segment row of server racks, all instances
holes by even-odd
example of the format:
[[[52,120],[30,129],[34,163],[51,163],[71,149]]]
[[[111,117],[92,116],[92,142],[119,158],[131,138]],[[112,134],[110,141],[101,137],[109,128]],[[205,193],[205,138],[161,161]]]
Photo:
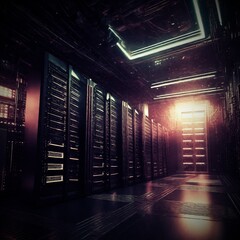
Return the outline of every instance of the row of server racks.
[[[225,147],[226,145],[225,152],[226,153],[225,160],[225,169],[229,172],[240,177],[240,62],[236,62],[233,66],[231,70],[229,70],[228,75],[229,82],[227,87],[225,96],[224,113],[224,119],[226,132],[225,137]]]
[[[166,175],[167,171],[167,130],[159,124],[150,119],[139,111],[133,108],[127,103],[112,95],[103,88],[81,74],[74,68],[50,54],[46,53],[44,61],[44,73],[37,88],[40,94],[35,94],[31,100],[33,104],[39,102],[39,114],[28,113],[31,117],[32,126],[37,123],[37,129],[34,133],[28,121],[29,116],[26,121],[26,130],[24,160],[20,168],[22,175],[22,188],[34,193],[34,199],[41,203],[47,203],[52,201],[69,199],[77,196],[108,191],[117,187],[126,186]],[[29,82],[27,91],[31,92],[31,83]],[[26,107],[26,113],[30,110]]]

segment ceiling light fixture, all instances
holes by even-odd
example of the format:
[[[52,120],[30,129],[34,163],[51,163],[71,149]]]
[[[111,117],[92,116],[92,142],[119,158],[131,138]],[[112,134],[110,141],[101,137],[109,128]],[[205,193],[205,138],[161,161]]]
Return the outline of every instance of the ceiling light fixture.
[[[219,19],[219,23],[222,27],[222,20],[221,13],[220,9],[219,0],[215,0],[215,4],[217,9],[218,19]]]
[[[172,79],[170,80],[166,80],[154,83],[151,86],[152,89],[170,85],[182,83],[194,81],[210,78],[215,77],[216,75],[216,71],[211,71],[213,72],[209,72],[195,75],[179,78]]]
[[[118,42],[116,44],[118,47],[124,54],[129,60],[132,60],[147,56],[156,53],[176,47],[189,43],[197,41],[205,38],[205,33],[202,18],[200,12],[200,10],[198,0],[192,0],[197,22],[198,28],[198,29],[167,40],[163,41],[132,51],[127,49],[125,42],[115,30],[110,26],[109,25],[109,30],[118,38]]]
[[[155,100],[159,100],[172,98],[181,97],[197,95],[203,94],[218,93],[222,92],[225,90],[222,88],[208,88],[206,89],[198,89],[189,91],[179,92],[167,94],[158,95],[153,99]]]

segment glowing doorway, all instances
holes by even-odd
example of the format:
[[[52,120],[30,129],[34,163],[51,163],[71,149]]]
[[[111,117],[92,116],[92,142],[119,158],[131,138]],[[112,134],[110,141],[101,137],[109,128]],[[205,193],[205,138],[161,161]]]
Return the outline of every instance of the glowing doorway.
[[[206,126],[207,118],[207,102],[197,103],[180,104],[176,106],[179,122],[180,132],[181,154],[180,167],[179,165],[181,171],[202,172],[208,172],[207,142],[207,130]]]

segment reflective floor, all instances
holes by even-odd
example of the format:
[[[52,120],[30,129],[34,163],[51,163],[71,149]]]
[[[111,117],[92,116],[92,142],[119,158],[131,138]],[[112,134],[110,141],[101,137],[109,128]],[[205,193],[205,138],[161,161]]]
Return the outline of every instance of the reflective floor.
[[[240,216],[239,212],[240,200],[240,191],[238,183],[230,181],[232,179],[222,176],[215,176],[203,174],[196,175],[184,174],[177,174],[171,176],[149,182],[115,190],[111,192],[102,194],[98,194],[56,205],[36,208],[4,199],[0,199],[0,239],[25,239],[42,239],[103,239],[172,239],[201,240],[240,239]]]

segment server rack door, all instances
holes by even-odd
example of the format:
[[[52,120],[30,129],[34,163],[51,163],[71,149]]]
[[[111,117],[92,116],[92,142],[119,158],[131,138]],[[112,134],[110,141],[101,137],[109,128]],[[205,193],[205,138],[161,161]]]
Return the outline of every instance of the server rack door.
[[[91,123],[92,127],[91,133],[92,139],[91,147],[92,149],[90,155],[90,174],[91,192],[98,192],[106,190],[108,187],[109,182],[108,165],[109,165],[106,152],[106,94],[104,90],[97,85],[93,89],[92,117]]]
[[[162,127],[159,123],[157,126],[158,134],[158,169],[159,173],[158,174],[159,176],[163,176],[164,174],[163,153],[163,134]]]
[[[66,180],[66,192],[68,196],[79,194],[83,193],[84,186],[85,148],[85,135],[86,105],[86,79],[70,66],[69,70],[68,99],[68,105],[67,128],[67,147],[65,167],[66,171],[65,182]]]
[[[86,90],[87,88],[86,97],[86,119],[85,146],[85,158],[84,177],[84,193],[89,195],[92,191],[92,153],[93,149],[92,145],[93,133],[92,127],[93,128],[92,122],[93,108],[93,83],[90,78],[89,80],[88,78]]]
[[[128,166],[129,168],[128,159],[128,133],[127,135],[128,129],[127,121],[128,115],[128,105],[127,103],[123,101],[122,104],[122,180],[124,185],[127,185],[128,183]]]
[[[134,135],[133,115],[133,110],[128,104],[127,119],[127,150],[128,168],[128,183],[130,184],[134,183],[135,179],[135,169],[134,148],[134,138],[133,133]]]
[[[168,155],[169,143],[169,137],[167,129],[164,126],[163,128],[163,140],[162,138],[163,142],[163,163],[164,175],[168,174],[167,173],[167,159]]]
[[[130,184],[134,183],[135,179],[135,169],[134,148],[134,135],[133,114],[133,110],[127,103],[123,102],[122,111],[122,156],[123,162],[122,160],[123,168],[123,176],[124,184]]]
[[[116,98],[115,98],[109,94],[108,93],[107,102],[108,114],[107,135],[107,150],[109,154],[107,158],[109,162],[109,172],[107,175],[109,174],[110,180],[110,188],[114,188],[120,186],[121,184],[122,171],[120,170],[122,169],[121,162],[121,147],[122,149],[121,142],[122,137],[121,132],[121,102]]]
[[[157,124],[152,120],[151,126],[152,144],[152,178],[156,178],[159,176],[159,172],[158,155],[158,147],[157,130]]]
[[[46,54],[45,59],[45,65],[44,80],[42,85],[41,98],[40,115],[39,138],[39,155],[40,159],[39,170],[40,170],[39,175],[40,179],[39,184],[40,190],[38,191],[39,197],[42,200],[53,198],[63,199],[64,195],[65,167],[66,159],[66,146],[67,132],[66,128],[67,118],[67,107],[68,99],[67,101],[68,75],[68,66],[63,62],[49,54]]]
[[[143,123],[143,141],[144,159],[144,176],[145,180],[150,180],[152,175],[152,159],[151,148],[151,120],[146,116],[144,116]]]
[[[143,154],[142,135],[142,115],[136,109],[134,112],[134,150],[135,168],[135,181],[137,182],[141,182],[143,179],[143,174],[144,176],[143,169]]]

